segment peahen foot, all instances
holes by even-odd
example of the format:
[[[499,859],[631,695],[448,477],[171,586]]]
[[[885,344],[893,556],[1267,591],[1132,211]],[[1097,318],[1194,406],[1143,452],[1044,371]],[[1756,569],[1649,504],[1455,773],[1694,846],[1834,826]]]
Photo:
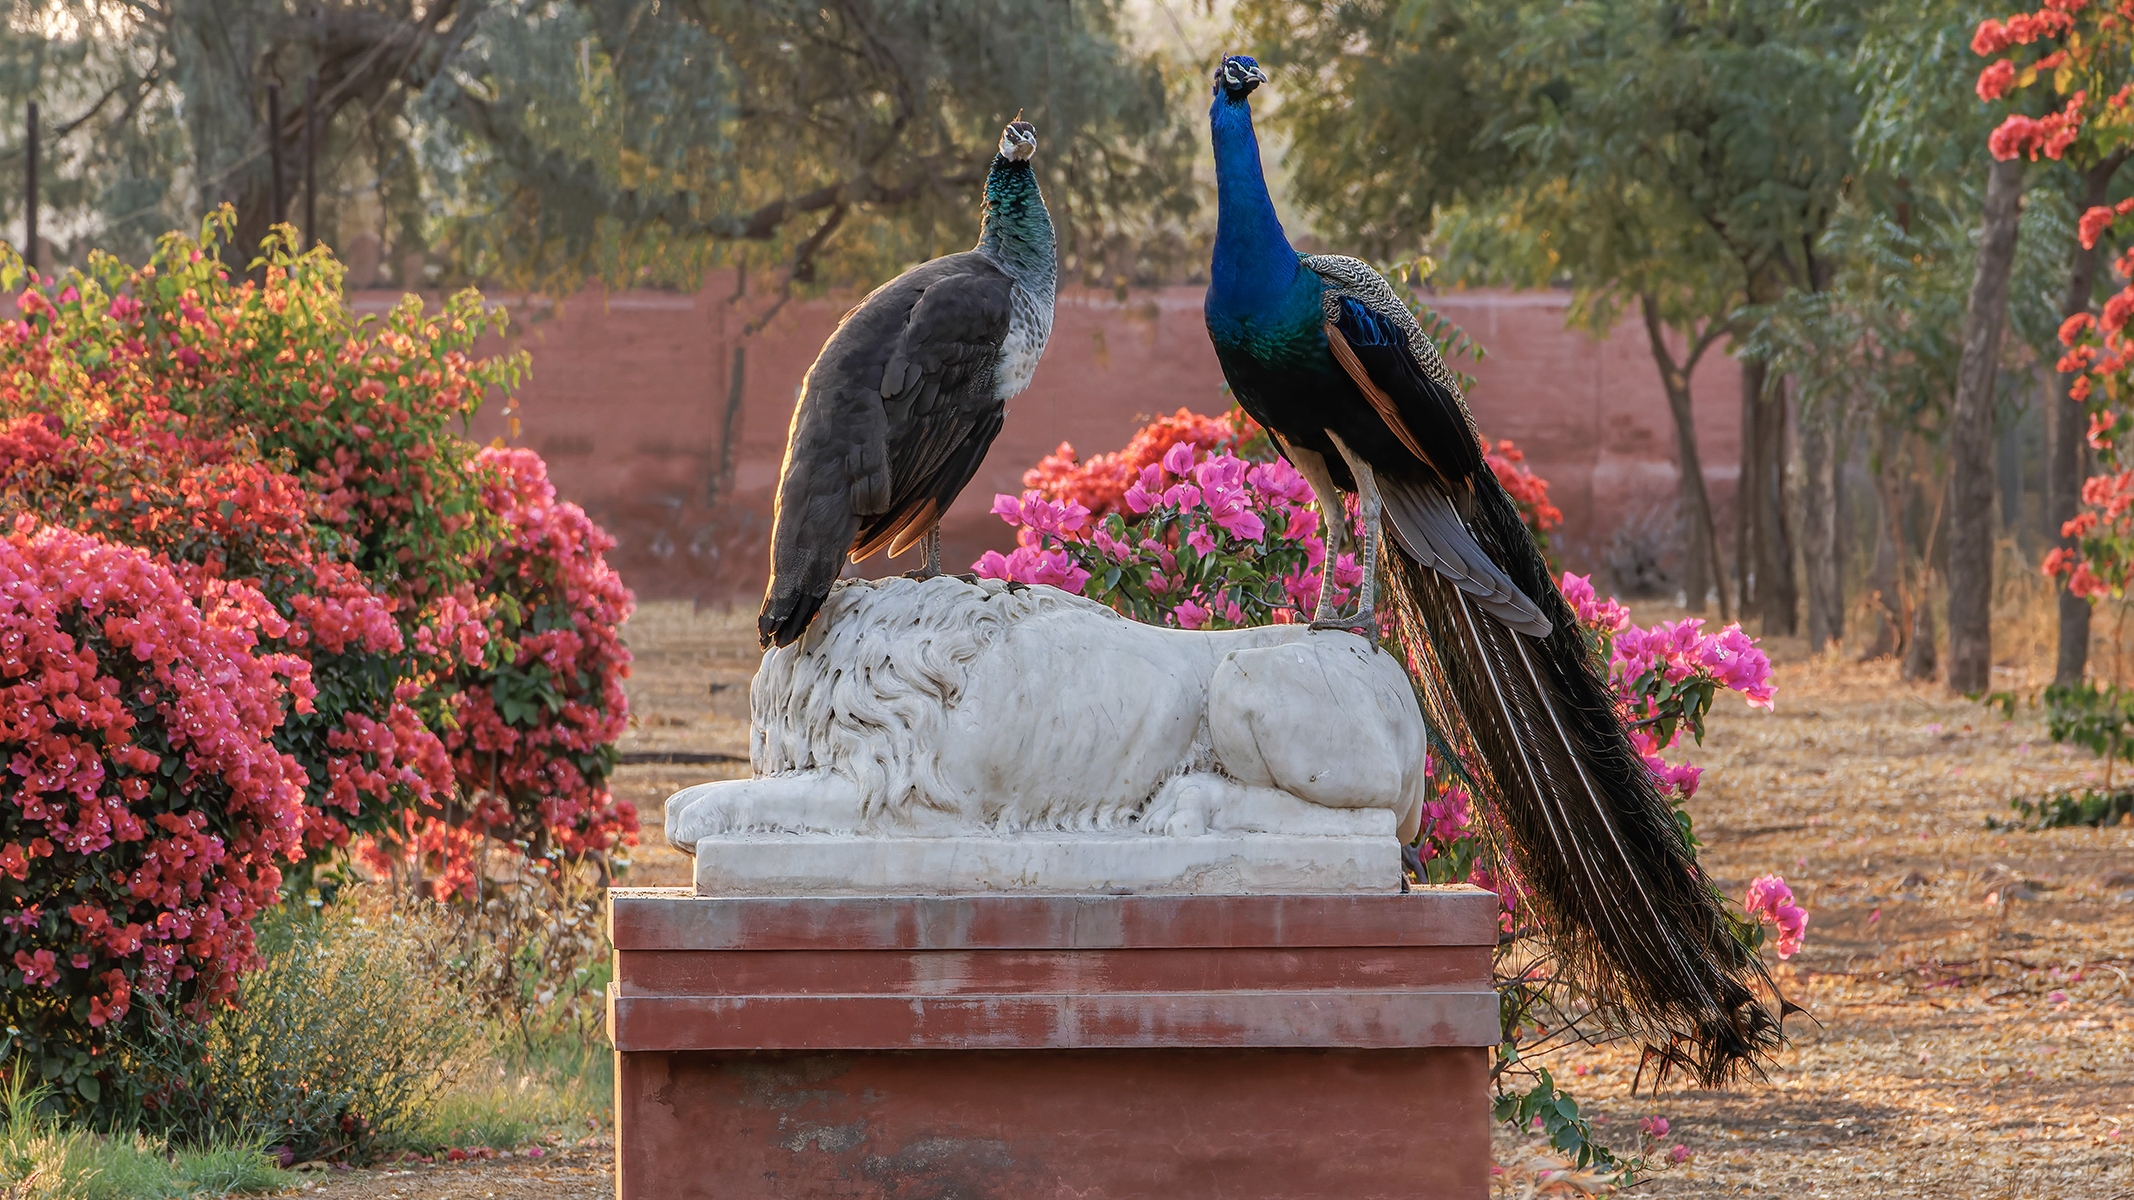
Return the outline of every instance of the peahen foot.
[[[940,538],[938,523],[929,530],[923,539],[924,553],[921,565],[916,569],[904,574],[904,578],[919,581],[930,579],[941,575]]]

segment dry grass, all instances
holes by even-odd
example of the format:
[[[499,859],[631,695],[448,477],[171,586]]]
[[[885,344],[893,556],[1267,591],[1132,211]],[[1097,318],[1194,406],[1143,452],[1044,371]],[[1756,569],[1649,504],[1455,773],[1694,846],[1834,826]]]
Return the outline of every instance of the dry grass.
[[[2134,848],[2134,827],[1991,834],[1983,820],[2005,814],[2009,797],[2079,783],[2097,771],[2092,759],[2054,749],[2031,716],[2009,722],[1932,684],[1904,684],[1892,664],[1860,665],[1779,642],[1779,709],[1768,715],[1722,699],[1697,760],[1710,768],[1691,807],[1711,871],[1737,896],[1757,874],[1783,873],[1812,912],[1807,950],[1777,970],[1782,985],[1813,1017],[1792,1022],[1793,1042],[1767,1081],[1710,1093],[1672,1086],[1629,1095],[1636,1057],[1618,1050],[1565,1054],[1554,1066],[1608,1136],[1629,1142],[1640,1117],[1663,1114],[1695,1157],[1629,1194],[1693,1197],[1962,1197],[2134,1200]],[[630,685],[635,725],[624,748],[746,752],[747,684],[757,657],[747,615],[692,614],[687,606],[652,605],[628,629],[639,663]],[[483,1163],[481,1181],[456,1168],[326,1186],[321,1195],[577,1194],[559,1179],[552,1194],[513,1178],[534,1164]],[[2013,663],[1996,671],[1996,687],[2030,686],[2052,630],[2039,602],[2011,588],[2002,606]],[[744,768],[627,766],[617,782],[654,823],[664,796],[682,785]],[[648,830],[631,882],[686,883],[688,862]],[[1507,1139],[1500,1157],[1518,1167],[1519,1146]],[[1641,606],[1642,622],[1677,615]]]

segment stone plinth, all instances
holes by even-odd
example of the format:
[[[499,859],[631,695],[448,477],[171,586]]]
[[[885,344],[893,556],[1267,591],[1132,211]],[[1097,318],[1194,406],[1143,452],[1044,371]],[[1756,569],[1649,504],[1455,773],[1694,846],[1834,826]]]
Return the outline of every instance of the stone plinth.
[[[1112,834],[1028,833],[1009,836],[911,837],[755,834],[702,839],[694,845],[696,892],[708,896],[895,896],[991,893],[1075,895],[1123,893],[1208,894],[1323,892],[1398,892],[1402,876],[1401,847],[1392,830],[1392,813],[1376,809],[1328,813],[1359,825],[1374,817],[1384,828],[1348,836],[1256,834],[1154,836],[1134,831]]]
[[[617,1175],[621,1200],[780,1197],[1158,1198],[1487,1197],[1488,1173],[1487,1049],[1499,1036],[1489,963],[1497,932],[1495,896],[1460,886],[1403,894],[1151,895],[726,898],[696,896],[688,889],[617,889],[610,895],[615,964],[608,1019],[617,1054]]]

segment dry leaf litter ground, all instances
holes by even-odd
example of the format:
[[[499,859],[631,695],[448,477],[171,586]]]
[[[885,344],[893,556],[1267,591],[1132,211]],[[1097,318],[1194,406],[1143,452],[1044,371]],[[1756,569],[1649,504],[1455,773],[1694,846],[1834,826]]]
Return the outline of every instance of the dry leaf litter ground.
[[[1616,1048],[1558,1053],[1548,1063],[1612,1143],[1634,1143],[1639,1120],[1660,1115],[1692,1157],[1630,1193],[1666,1197],[1951,1197],[2134,1200],[2134,827],[1990,833],[1984,819],[2006,815],[2009,801],[2098,777],[2096,760],[2052,746],[2034,713],[2010,721],[1929,684],[1905,684],[1891,663],[1858,665],[1777,641],[1777,712],[1751,712],[1730,696],[1716,704],[1706,745],[1688,753],[1709,769],[1691,806],[1709,870],[1737,897],[1758,874],[1782,873],[1812,914],[1807,949],[1775,970],[1780,984],[1810,1015],[1790,1021],[1791,1044],[1767,1080],[1708,1093],[1671,1082],[1631,1094],[1637,1056]],[[687,606],[651,605],[631,623],[633,727],[625,751],[747,754],[747,684],[758,658],[745,614],[692,614]],[[598,1142],[546,1159],[356,1172],[311,1183],[306,1194],[368,1200],[608,1195],[611,1151]],[[657,838],[659,803],[683,784],[744,773],[745,763],[625,766],[618,785],[647,818],[647,837],[631,875],[638,884],[686,883],[689,863]],[[1580,1194],[1514,1137],[1498,1138],[1500,1196]],[[1676,615],[1641,605],[1642,622]]]

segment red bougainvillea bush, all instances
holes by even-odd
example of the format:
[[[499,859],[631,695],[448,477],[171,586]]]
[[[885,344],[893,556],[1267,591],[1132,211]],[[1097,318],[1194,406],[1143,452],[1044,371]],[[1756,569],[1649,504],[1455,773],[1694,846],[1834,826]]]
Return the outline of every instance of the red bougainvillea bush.
[[[286,621],[254,588],[235,582],[188,583],[146,552],[22,518],[0,545],[0,743],[10,756],[0,780],[0,963],[5,971],[5,1049],[20,1053],[40,1080],[91,1106],[115,1084],[111,1050],[146,1027],[145,996],[190,1015],[226,996],[255,956],[250,920],[278,897],[279,863],[299,859],[305,818],[303,770],[273,740],[287,710],[310,711],[313,694],[307,663],[292,655],[263,652],[260,640],[284,636]]]
[[[103,391],[88,412],[18,416],[0,426],[0,506],[18,512],[35,511],[77,529],[141,547],[160,556],[191,590],[219,580],[240,580],[259,590],[287,622],[268,644],[306,659],[320,696],[312,712],[292,713],[276,733],[276,742],[302,766],[308,811],[303,834],[310,857],[321,860],[349,842],[351,832],[382,828],[394,811],[448,794],[454,782],[443,746],[410,704],[434,664],[411,653],[393,598],[377,594],[353,565],[320,552],[319,544],[341,541],[312,524],[318,498],[300,479],[259,459],[256,445],[243,436],[200,437],[191,432],[198,422],[171,412],[163,396]]]
[[[431,316],[410,300],[382,318],[353,322],[341,300],[341,268],[321,251],[296,257],[271,245],[263,283],[233,283],[212,251],[225,217],[204,224],[201,240],[168,235],[148,263],[135,269],[101,254],[68,278],[28,287],[19,258],[0,258],[0,283],[19,292],[17,321],[0,322],[0,511],[33,513],[161,554],[190,586],[225,577],[254,584],[291,624],[283,649],[309,659],[320,694],[315,713],[287,720],[277,739],[305,770],[307,848],[318,862],[412,807],[443,804],[455,782],[437,730],[448,725],[449,697],[436,683],[487,651],[470,567],[499,527],[482,505],[474,447],[458,434],[486,391],[516,383],[520,361],[473,358],[473,339],[498,323],[470,293]]]
[[[461,667],[453,679],[453,723],[444,738],[461,791],[447,812],[410,811],[390,836],[366,840],[360,856],[381,872],[414,861],[426,869],[440,898],[473,894],[472,864],[486,839],[514,845],[534,859],[604,855],[636,834],[635,807],[612,796],[606,782],[618,759],[614,747],[628,720],[622,684],[631,658],[618,633],[633,607],[632,596],[602,555],[615,543],[575,505],[558,500],[541,458],[528,450],[483,450],[484,508],[502,518],[505,530],[483,561],[475,586],[494,605],[492,654]]]
[[[2062,160],[2084,172],[2134,148],[2134,0],[2049,0],[2035,9],[1981,21],[1972,40],[1972,51],[1988,60],[1975,83],[1978,97],[1989,104],[2010,103],[2049,91],[2043,118],[2009,111],[1988,143],[1994,157]],[[2134,282],[2108,299],[2099,315],[2076,313],[2064,323],[2059,336],[2068,349],[2056,366],[2074,377],[2070,393],[2091,411],[2089,441],[2105,471],[2087,481],[2082,491],[2083,510],[2062,531],[2076,546],[2049,550],[2044,561],[2045,574],[2067,576],[2070,591],[2085,598],[2125,593],[2134,576],[2134,476],[2117,445],[2127,406],[2134,401],[2134,335],[2126,329],[2134,312]],[[2088,209],[2078,220],[2081,246],[2094,249],[2134,208],[2134,199]],[[2112,266],[2118,279],[2134,278],[2134,249],[2121,254]]]
[[[628,665],[616,633],[630,600],[600,556],[610,543],[576,508],[556,503],[537,458],[525,451],[484,454],[462,435],[481,400],[517,384],[523,359],[477,357],[474,341],[503,320],[470,291],[427,313],[412,297],[383,317],[353,321],[342,301],[340,268],[322,250],[298,255],[270,242],[259,282],[232,282],[214,252],[224,212],[195,240],[173,235],[138,269],[101,255],[63,280],[37,280],[0,247],[0,285],[17,292],[18,319],[0,321],[0,519],[45,522],[132,549],[204,612],[254,612],[246,633],[262,661],[302,668],[264,729],[292,792],[293,818],[282,825],[300,882],[352,850],[375,852],[380,838],[435,842],[435,854],[408,854],[399,881],[446,896],[474,892],[481,851],[522,847],[539,854],[594,855],[634,839],[635,816],[604,785],[625,713],[619,682]],[[81,1046],[97,1047],[110,995],[63,971],[57,978]],[[77,901],[37,891],[52,880],[0,895],[0,921],[48,920]],[[45,804],[18,772],[0,777],[5,805]],[[250,951],[201,940],[193,950],[241,972]],[[0,752],[20,764],[33,749],[9,734]],[[144,977],[122,968],[137,995]]]

